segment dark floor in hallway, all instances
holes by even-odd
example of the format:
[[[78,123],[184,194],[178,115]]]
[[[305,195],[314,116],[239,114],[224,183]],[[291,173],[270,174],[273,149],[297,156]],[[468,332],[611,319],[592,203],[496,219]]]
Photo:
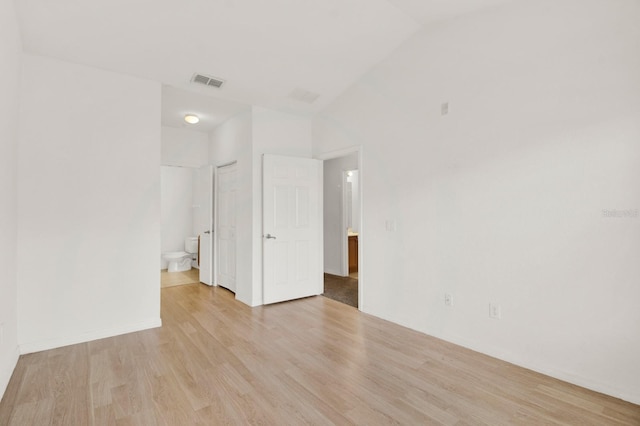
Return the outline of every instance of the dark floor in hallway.
[[[358,307],[358,279],[356,278],[338,276],[324,273],[324,291],[323,296],[330,298],[353,307]]]

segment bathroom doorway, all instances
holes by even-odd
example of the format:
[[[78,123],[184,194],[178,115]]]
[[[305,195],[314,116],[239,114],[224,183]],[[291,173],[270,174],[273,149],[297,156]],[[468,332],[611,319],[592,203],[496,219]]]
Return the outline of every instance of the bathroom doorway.
[[[168,253],[176,253],[183,252],[186,238],[193,236],[193,226],[194,220],[193,215],[194,169],[190,167],[169,165],[162,165],[161,170],[161,262],[161,287],[186,284],[198,279],[197,271],[167,272],[168,262],[164,255]]]
[[[212,197],[205,192],[212,190],[204,184],[208,178],[207,171],[197,167],[169,165],[162,165],[160,170],[161,186],[161,257],[160,261],[161,277],[161,287],[166,287],[200,282],[199,258],[198,254],[202,251],[196,239],[207,230],[207,219],[210,214],[211,209],[207,200]],[[167,253],[183,253],[185,265],[190,263],[191,269],[168,272],[169,262],[167,258]],[[187,240],[194,240],[196,244],[192,244],[187,248]]]

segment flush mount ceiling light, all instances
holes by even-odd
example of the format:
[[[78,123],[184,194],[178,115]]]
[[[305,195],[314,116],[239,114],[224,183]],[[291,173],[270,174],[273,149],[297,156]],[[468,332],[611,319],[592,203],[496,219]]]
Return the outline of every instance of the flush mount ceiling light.
[[[189,124],[195,124],[199,122],[200,121],[199,117],[193,114],[186,114],[184,118],[185,122],[186,122]]]

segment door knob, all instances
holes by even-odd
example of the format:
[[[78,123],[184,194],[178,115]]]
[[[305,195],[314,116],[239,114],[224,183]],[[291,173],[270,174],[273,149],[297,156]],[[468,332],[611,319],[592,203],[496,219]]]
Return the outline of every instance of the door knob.
[[[266,234],[265,237],[267,239],[276,239],[276,237],[271,235],[272,234]]]
[[[209,234],[212,232],[210,231],[204,231],[204,234]]]

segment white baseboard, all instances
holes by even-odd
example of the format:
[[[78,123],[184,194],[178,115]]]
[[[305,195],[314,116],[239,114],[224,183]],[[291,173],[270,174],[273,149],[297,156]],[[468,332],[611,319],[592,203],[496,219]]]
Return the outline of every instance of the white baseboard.
[[[123,325],[106,329],[92,331],[75,335],[67,336],[19,344],[19,350],[20,354],[25,354],[67,346],[120,335],[163,326],[160,318],[154,318],[136,323]]]
[[[586,377],[576,375],[570,372],[560,370],[544,364],[529,360],[524,360],[510,353],[492,348],[486,347],[486,345],[478,345],[457,336],[445,335],[447,336],[434,336],[458,345],[533,371],[554,378],[597,392],[617,398],[629,402],[640,405],[640,394],[632,393]]]
[[[0,365],[0,401],[2,398],[17,364],[19,356],[20,355],[18,346],[16,346],[14,351],[10,356],[5,365]]]
[[[341,271],[337,270],[333,270],[332,268],[325,268],[324,273],[330,274],[332,275],[339,276],[343,277],[344,276]]]
[[[558,369],[551,366],[524,359],[511,353],[484,344],[480,344],[454,335],[446,334],[427,333],[412,326],[398,321],[395,319],[373,313],[364,310],[363,312],[416,331],[466,348],[541,374],[597,392],[617,398],[629,402],[640,405],[640,395],[636,392],[618,388],[586,377],[576,375],[570,372]]]

